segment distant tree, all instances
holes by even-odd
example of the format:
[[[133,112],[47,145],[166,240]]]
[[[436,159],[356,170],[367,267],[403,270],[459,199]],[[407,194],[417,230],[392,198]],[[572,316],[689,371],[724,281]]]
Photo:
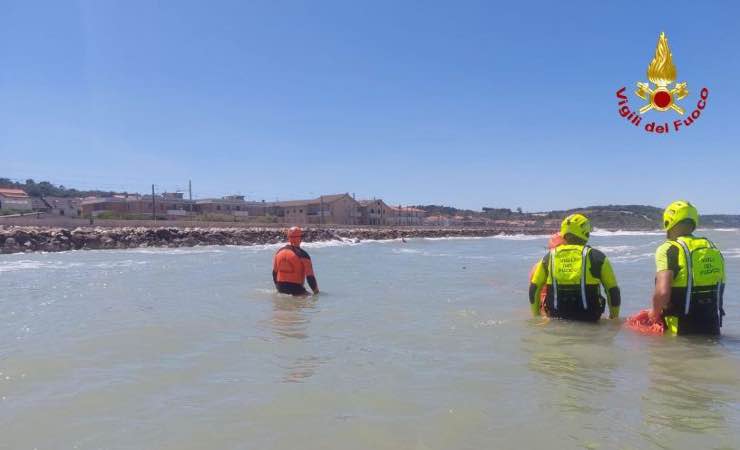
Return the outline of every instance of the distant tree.
[[[8,178],[4,178],[0,177],[0,187],[20,189],[24,190],[29,196],[36,197],[50,196],[61,197],[80,197],[93,196],[110,197],[117,193],[110,191],[92,190],[84,191],[80,191],[76,189],[67,188],[63,185],[57,186],[47,181],[37,183],[32,179],[25,180],[25,183],[15,182]]]
[[[453,215],[471,216],[475,215],[476,216],[482,213],[470,210],[464,210],[456,208],[450,206],[436,205],[416,205],[412,207],[419,209],[424,210],[427,215],[432,215],[455,216]]]

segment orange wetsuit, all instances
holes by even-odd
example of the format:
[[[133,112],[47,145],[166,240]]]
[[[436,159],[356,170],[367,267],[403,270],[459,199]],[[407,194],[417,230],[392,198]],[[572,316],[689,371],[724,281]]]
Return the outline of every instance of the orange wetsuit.
[[[308,295],[303,282],[307,280],[309,285],[314,292],[318,292],[318,285],[313,270],[311,259],[306,251],[297,246],[290,245],[286,245],[276,252],[273,263],[273,280],[279,292],[294,295]]]

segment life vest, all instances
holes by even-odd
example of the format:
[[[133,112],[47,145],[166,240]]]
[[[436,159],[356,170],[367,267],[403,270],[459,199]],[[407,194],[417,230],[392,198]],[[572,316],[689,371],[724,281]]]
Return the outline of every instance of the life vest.
[[[559,246],[550,250],[548,265],[547,290],[546,302],[548,314],[553,317],[587,321],[598,321],[605,309],[605,303],[600,294],[599,280],[591,272],[591,264],[590,257],[591,247],[582,245],[573,245],[569,244]]]
[[[276,278],[277,282],[282,282],[293,283],[303,285],[307,275],[313,275],[310,265],[310,258],[306,252],[298,247],[287,245],[279,250],[275,255],[274,260],[274,269],[277,273]]]
[[[682,236],[673,241],[668,241],[675,250],[669,257],[669,267],[673,272],[673,276],[670,303],[664,311],[664,319],[668,330],[675,334],[719,334],[723,314],[723,296],[725,273],[723,256],[715,244],[706,238],[689,236]]]

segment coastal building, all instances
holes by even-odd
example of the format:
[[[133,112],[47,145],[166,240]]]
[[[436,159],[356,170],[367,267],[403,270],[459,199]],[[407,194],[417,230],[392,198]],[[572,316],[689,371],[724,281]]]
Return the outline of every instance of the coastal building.
[[[360,223],[361,217],[360,204],[347,193],[343,194],[325,195],[314,199],[274,202],[268,204],[268,214],[276,217],[279,222],[287,224],[332,224],[355,225]]]
[[[449,216],[439,214],[430,216],[424,218],[423,223],[424,225],[432,227],[446,227],[451,225],[451,221]]]
[[[375,199],[371,200],[358,200],[360,212],[360,223],[364,225],[387,225],[387,219],[391,213],[391,209],[382,199]]]
[[[182,194],[178,193],[152,197],[151,195],[116,195],[109,197],[92,197],[83,199],[80,203],[81,215],[85,217],[93,216],[97,216],[104,212],[108,212],[115,213],[123,217],[128,216],[149,216],[154,212],[158,218],[181,215],[186,215],[189,210],[188,206],[190,202],[182,198]]]
[[[161,195],[125,196],[124,201],[126,205],[126,214],[147,217],[154,214],[159,218],[176,218],[186,216],[194,209],[193,202],[184,199],[182,193],[165,193]]]
[[[47,212],[49,208],[48,207],[41,197],[30,197],[32,208],[33,211],[40,212]]]
[[[27,212],[33,209],[32,201],[26,192],[20,189],[0,188],[0,210],[5,211],[10,211]]]
[[[81,207],[82,199],[71,197],[54,197],[48,196],[46,197],[42,197],[41,200],[45,207],[45,212],[51,215],[70,217],[80,217],[82,212]]]
[[[421,209],[410,207],[404,207],[399,205],[398,207],[390,207],[390,213],[386,219],[388,225],[405,226],[416,226],[423,225],[426,212]]]
[[[250,206],[253,213],[259,212],[261,204],[254,202],[245,202],[245,196],[235,195],[214,199],[202,199],[195,202],[196,211],[200,214],[223,215],[246,217],[250,215]]]
[[[112,212],[114,217],[137,219],[149,219],[154,212],[158,218],[178,219],[199,216],[212,220],[244,220],[290,224],[313,225],[329,224],[338,225],[422,225],[424,221],[425,211],[409,207],[391,207],[380,199],[357,201],[348,193],[319,196],[311,199],[269,202],[247,201],[244,196],[236,195],[190,201],[184,198],[182,193],[166,193],[154,197],[147,195],[127,194],[79,199],[76,205],[63,205],[62,199],[55,199],[55,207],[59,215],[75,215],[74,207],[78,210],[77,215],[85,217],[97,216],[105,212]]]
[[[129,205],[126,198],[122,196],[114,196],[112,197],[88,197],[83,199],[80,203],[81,215],[84,217],[96,216],[104,212],[113,212],[121,214],[125,214],[129,212]]]

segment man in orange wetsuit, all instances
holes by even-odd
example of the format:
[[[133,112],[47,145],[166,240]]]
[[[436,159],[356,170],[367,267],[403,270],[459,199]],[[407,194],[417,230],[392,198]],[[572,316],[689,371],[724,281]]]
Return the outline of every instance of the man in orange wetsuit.
[[[304,296],[309,294],[303,285],[306,279],[314,295],[319,293],[318,285],[313,271],[311,259],[307,252],[300,248],[302,237],[302,229],[296,226],[289,229],[287,233],[289,244],[278,250],[274,256],[272,276],[277,290],[281,293],[297,296]]]

